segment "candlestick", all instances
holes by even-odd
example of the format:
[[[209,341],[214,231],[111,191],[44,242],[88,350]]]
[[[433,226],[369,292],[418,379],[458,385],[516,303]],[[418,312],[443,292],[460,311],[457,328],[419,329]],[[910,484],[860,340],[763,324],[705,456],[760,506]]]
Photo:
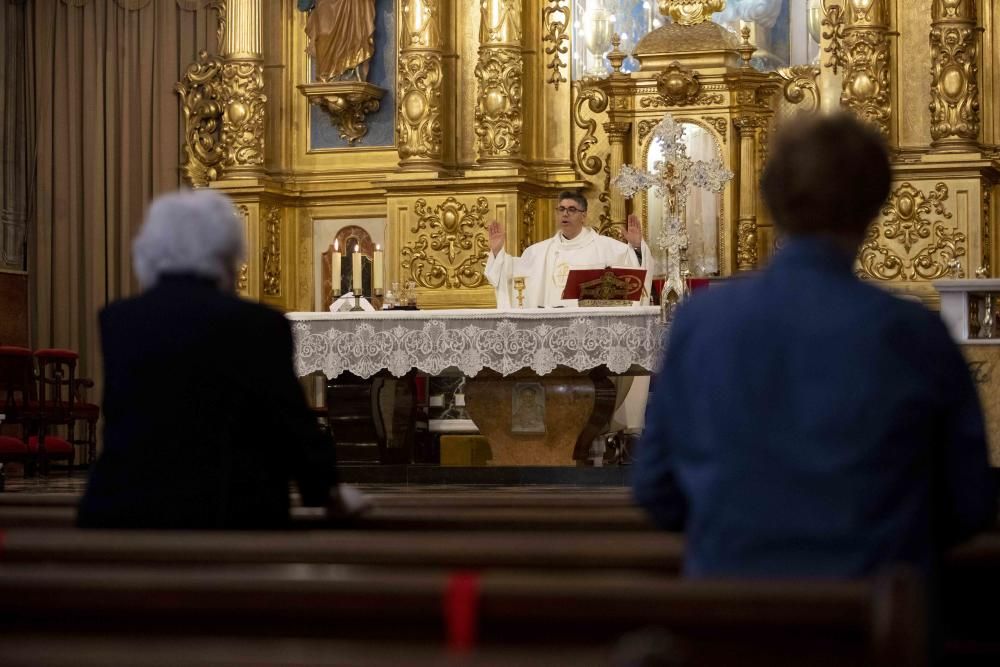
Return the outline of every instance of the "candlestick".
[[[383,286],[383,252],[377,243],[373,257],[373,273],[372,280],[373,290],[377,293],[381,293]]]
[[[360,294],[362,290],[362,263],[359,245],[356,245],[352,257],[352,289],[355,294]]]
[[[342,292],[341,286],[342,286],[341,276],[342,266],[342,254],[339,249],[339,241],[335,239],[334,248],[331,261],[332,285],[332,292],[334,297],[339,297]]]

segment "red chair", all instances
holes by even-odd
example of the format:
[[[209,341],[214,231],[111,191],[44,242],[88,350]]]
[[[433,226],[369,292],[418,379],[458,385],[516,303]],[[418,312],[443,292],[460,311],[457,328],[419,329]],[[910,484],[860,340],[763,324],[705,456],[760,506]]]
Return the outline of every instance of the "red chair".
[[[27,441],[29,452],[35,455],[43,472],[47,472],[49,461],[65,460],[71,472],[75,449],[70,439],[63,438],[52,433],[57,426],[64,426],[70,431],[75,421],[74,413],[76,380],[75,375],[78,355],[75,351],[60,349],[41,349],[34,353],[38,371],[38,398],[35,416],[38,434],[30,436]]]
[[[24,433],[33,416],[36,407],[34,385],[32,351],[26,348],[7,346],[0,346],[0,416],[0,423],[18,425],[22,426],[22,438],[0,434],[0,463],[18,462],[27,465],[32,461],[27,444],[23,440]],[[3,482],[3,474],[0,470],[0,489]]]

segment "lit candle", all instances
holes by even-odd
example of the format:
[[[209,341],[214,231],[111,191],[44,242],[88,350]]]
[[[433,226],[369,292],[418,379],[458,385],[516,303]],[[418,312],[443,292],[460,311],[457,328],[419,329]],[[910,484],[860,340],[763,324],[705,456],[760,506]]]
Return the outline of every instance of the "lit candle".
[[[332,287],[334,296],[339,296],[341,293],[341,286],[342,254],[339,250],[339,241],[335,239],[331,263]]]
[[[352,256],[352,290],[355,295],[361,295],[362,291],[362,264],[359,244],[355,245],[354,252]]]
[[[383,252],[377,243],[373,258],[373,279],[372,277],[373,290],[380,291],[383,289]]]

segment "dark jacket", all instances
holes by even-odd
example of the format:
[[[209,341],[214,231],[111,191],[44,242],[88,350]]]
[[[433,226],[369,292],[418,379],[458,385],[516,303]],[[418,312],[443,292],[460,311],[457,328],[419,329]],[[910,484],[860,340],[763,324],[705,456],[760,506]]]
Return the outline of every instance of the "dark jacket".
[[[634,473],[634,494],[662,527],[686,530],[685,573],[695,576],[858,576],[891,562],[908,562],[930,571],[938,553],[995,521],[996,505],[979,402],[964,360],[938,315],[855,278],[850,255],[822,239],[790,240],[763,273],[696,294],[680,309],[671,330],[664,365],[654,384]]]
[[[208,281],[192,276],[168,276],[142,295],[109,305],[100,315],[104,371],[104,447],[94,467],[78,512],[79,525],[94,527],[191,528],[275,527],[288,522],[290,480],[296,481],[305,505],[324,505],[337,478],[332,440],[320,430],[293,372],[291,330],[282,313],[219,291]]]

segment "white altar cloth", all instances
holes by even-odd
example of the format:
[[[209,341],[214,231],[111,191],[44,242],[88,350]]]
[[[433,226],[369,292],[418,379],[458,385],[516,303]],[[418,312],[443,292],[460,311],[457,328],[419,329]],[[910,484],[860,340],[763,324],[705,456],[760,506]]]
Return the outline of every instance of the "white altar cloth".
[[[364,312],[288,312],[295,343],[295,366],[300,377],[319,371],[332,380],[346,370],[365,379],[384,369],[399,378],[414,369],[433,375],[458,373],[471,377],[488,368],[505,376],[525,368],[544,376],[561,365],[582,372],[604,365],[613,373],[624,373],[635,366],[650,373],[657,368],[661,356],[664,330],[658,307],[626,307],[506,310],[474,309]]]

